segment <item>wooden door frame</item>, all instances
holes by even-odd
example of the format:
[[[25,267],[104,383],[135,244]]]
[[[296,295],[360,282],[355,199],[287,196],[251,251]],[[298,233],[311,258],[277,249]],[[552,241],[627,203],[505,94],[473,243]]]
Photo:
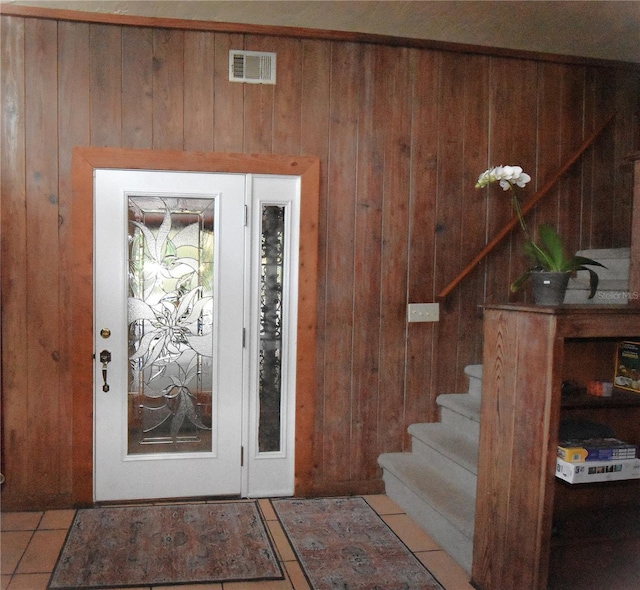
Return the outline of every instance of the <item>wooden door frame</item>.
[[[72,156],[72,204],[67,263],[64,276],[69,288],[72,323],[72,345],[70,356],[73,408],[73,501],[76,506],[93,505],[93,390],[94,386],[93,333],[93,235],[94,219],[93,210],[94,170],[100,168],[287,175],[300,176],[301,182],[296,387],[294,489],[296,495],[308,495],[312,492],[313,444],[312,438],[316,390],[317,278],[318,250],[319,179],[320,162],[318,157],[143,150],[117,148],[75,147]]]

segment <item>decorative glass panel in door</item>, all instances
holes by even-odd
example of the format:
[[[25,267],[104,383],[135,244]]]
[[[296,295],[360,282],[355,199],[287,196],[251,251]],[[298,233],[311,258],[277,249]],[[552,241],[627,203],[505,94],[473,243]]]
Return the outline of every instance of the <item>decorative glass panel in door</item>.
[[[213,327],[214,199],[147,196],[128,196],[129,231],[128,235],[129,257],[128,342],[130,364],[128,418],[129,432],[128,453],[210,452],[212,448],[211,429],[212,420],[213,354]]]
[[[262,205],[262,214],[260,284],[260,336],[259,359],[259,404],[258,449],[260,453],[277,451],[281,450],[282,374],[283,298],[285,229],[285,207],[277,205]]]

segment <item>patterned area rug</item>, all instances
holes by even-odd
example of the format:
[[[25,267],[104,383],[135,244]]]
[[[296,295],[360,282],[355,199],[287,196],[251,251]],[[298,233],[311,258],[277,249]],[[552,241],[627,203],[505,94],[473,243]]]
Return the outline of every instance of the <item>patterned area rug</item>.
[[[147,586],[163,584],[195,583],[252,580],[283,579],[283,573],[255,502],[222,502],[207,504],[189,504],[158,506],[115,507],[78,510],[49,584],[50,589],[84,589],[114,586]]]
[[[430,573],[368,505],[364,499],[356,497],[292,500],[271,500],[280,521],[303,568],[308,581],[314,590],[445,590]]]

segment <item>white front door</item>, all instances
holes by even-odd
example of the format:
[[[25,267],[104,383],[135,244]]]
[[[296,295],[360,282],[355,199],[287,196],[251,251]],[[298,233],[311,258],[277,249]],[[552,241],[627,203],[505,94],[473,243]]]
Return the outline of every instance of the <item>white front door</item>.
[[[245,264],[245,175],[179,172],[99,169],[95,171],[95,206],[94,313],[96,368],[94,401],[94,493],[96,501],[185,497],[241,494],[242,481],[241,460],[244,382],[243,347]]]

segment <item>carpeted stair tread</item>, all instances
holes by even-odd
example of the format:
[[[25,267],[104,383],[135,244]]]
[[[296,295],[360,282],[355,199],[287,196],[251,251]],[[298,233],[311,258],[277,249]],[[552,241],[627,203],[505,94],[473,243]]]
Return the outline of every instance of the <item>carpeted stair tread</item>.
[[[608,261],[629,259],[630,255],[630,247],[620,247],[622,248],[600,249],[587,249],[581,250],[576,253],[579,256],[587,257],[600,262],[606,266]]]
[[[389,453],[379,456],[378,463],[401,481],[427,504],[429,505],[467,538],[472,539],[475,515],[475,498],[450,483],[446,476],[428,467],[410,453]]]
[[[436,399],[437,404],[442,407],[449,409],[473,421],[478,422],[480,421],[480,412],[481,398],[467,394],[441,394]]]
[[[599,284],[595,298],[588,299],[590,287],[590,278],[588,273],[583,271],[577,273],[570,278],[564,303],[573,304],[627,304],[629,295],[629,279],[630,261],[629,248],[618,248],[614,249],[595,249],[578,251],[576,255],[588,257],[601,263],[607,268],[593,267],[599,277]]]
[[[459,434],[454,430],[446,425],[441,423],[417,423],[409,426],[408,431],[410,435],[424,444],[432,448],[452,461],[477,476],[478,450],[478,445],[466,437]]]

